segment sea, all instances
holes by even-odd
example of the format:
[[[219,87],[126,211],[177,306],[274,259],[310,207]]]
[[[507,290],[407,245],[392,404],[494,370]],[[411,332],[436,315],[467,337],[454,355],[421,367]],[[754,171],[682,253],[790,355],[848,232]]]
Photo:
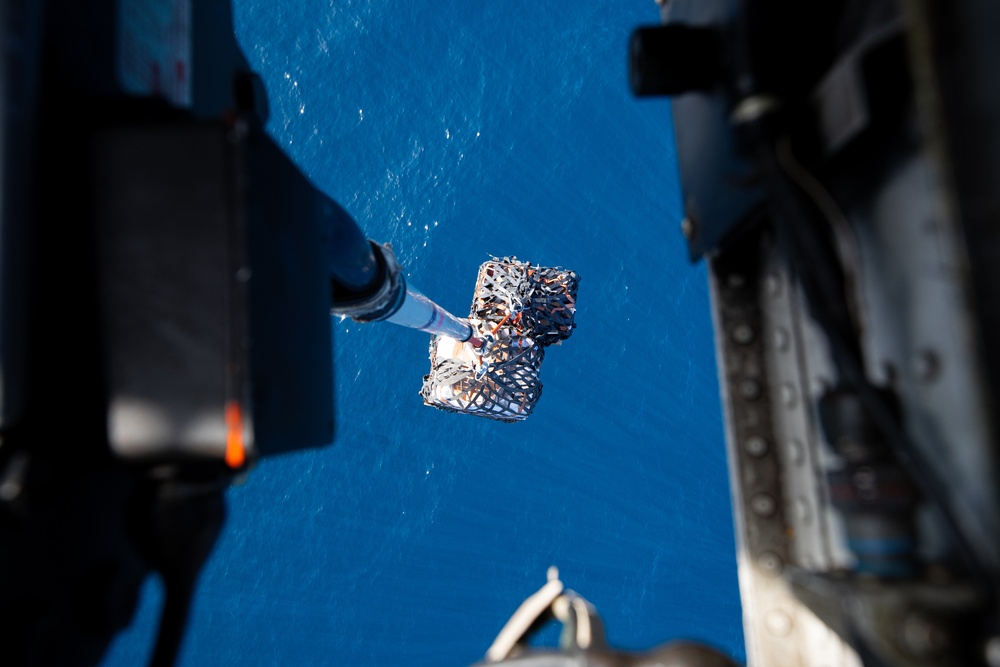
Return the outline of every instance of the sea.
[[[337,423],[333,445],[261,460],[245,481],[228,491],[228,524],[201,576],[178,665],[398,667],[465,667],[479,660],[519,603],[545,583],[547,568],[556,566],[565,585],[591,602],[603,619],[611,646],[641,651],[678,638],[706,642],[742,662],[745,658],[724,440],[705,265],[689,261],[680,228],[682,208],[669,101],[633,99],[627,83],[627,43],[633,28],[660,20],[654,0],[547,2],[520,0],[233,0],[238,40],[268,89],[271,115],[266,129],[313,182],[350,212],[371,239],[392,244],[411,284],[454,314],[467,316],[478,267],[495,255],[571,269],[580,275],[576,331],[562,346],[549,348],[541,371],[544,393],[530,419],[513,425],[424,407],[418,392],[429,367],[427,334],[383,323],[362,325],[332,317]],[[160,584],[150,578],[131,626],[116,641],[101,664],[114,667],[144,664],[150,655],[162,601]],[[548,628],[533,640],[536,646],[555,645],[559,628]]]

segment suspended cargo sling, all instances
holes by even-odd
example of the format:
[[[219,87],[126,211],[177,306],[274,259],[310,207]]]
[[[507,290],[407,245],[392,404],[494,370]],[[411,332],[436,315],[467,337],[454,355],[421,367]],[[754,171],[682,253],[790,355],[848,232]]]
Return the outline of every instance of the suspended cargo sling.
[[[473,332],[471,340],[463,342],[445,335],[432,336],[430,347],[431,372],[424,377],[421,394],[426,404],[445,411],[466,413],[507,422],[522,421],[530,415],[541,396],[542,384],[538,378],[545,347],[569,338],[574,328],[575,305],[579,278],[576,273],[559,267],[540,267],[509,257],[491,259],[480,267],[469,319]]]

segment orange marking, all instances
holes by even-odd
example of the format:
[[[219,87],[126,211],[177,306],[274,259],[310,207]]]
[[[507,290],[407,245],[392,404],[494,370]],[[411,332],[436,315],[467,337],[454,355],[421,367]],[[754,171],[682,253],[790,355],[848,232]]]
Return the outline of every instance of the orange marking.
[[[246,460],[246,452],[243,441],[242,416],[240,405],[235,400],[226,404],[225,413],[225,418],[227,430],[226,441],[225,461],[228,466],[234,469],[242,467]]]
[[[502,320],[492,329],[491,334],[495,334],[503,324],[505,324],[510,317],[511,313],[509,311]]]

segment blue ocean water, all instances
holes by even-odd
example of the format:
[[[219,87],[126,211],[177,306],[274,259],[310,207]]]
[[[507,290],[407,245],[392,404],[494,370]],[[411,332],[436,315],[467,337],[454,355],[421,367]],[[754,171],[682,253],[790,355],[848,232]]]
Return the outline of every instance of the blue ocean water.
[[[244,484],[230,490],[228,526],[203,574],[180,665],[465,666],[479,660],[516,605],[544,583],[547,566],[558,565],[563,581],[598,607],[613,646],[640,650],[678,637],[704,640],[744,660],[733,536],[705,268],[688,264],[679,228],[681,208],[668,104],[632,99],[626,80],[626,42],[633,27],[659,19],[654,1],[548,3],[447,0],[392,3],[322,0],[235,0],[237,37],[269,89],[272,115],[268,130],[313,181],[350,211],[371,238],[392,243],[411,283],[455,314],[467,315],[478,265],[493,255],[511,255],[540,264],[565,266],[581,274],[576,333],[563,346],[549,349],[542,369],[543,397],[529,421],[513,425],[440,412],[423,406],[417,392],[428,367],[426,335],[390,326],[334,321],[338,427],[335,446],[263,461]],[[149,583],[132,627],[116,642],[104,665],[141,665],[152,646],[161,598],[156,582]]]

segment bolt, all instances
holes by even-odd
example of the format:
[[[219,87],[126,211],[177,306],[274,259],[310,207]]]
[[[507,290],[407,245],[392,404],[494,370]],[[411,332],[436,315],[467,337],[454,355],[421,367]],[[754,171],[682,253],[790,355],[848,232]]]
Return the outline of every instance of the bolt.
[[[792,619],[787,613],[781,610],[771,610],[765,616],[765,624],[770,633],[777,637],[782,637],[786,636],[790,633],[792,625]]]
[[[763,436],[755,435],[747,438],[744,444],[744,448],[747,454],[754,457],[760,457],[765,455],[769,449],[769,445],[767,441]]]
[[[777,328],[774,332],[773,336],[774,338],[774,346],[779,351],[787,351],[789,347],[789,333],[783,328]]]
[[[795,501],[794,505],[795,509],[795,513],[800,523],[808,525],[811,521],[811,510],[809,501],[803,496],[799,496]]]
[[[802,442],[797,439],[791,439],[788,443],[788,452],[789,460],[794,464],[798,465],[803,463],[805,459],[805,448]]]
[[[752,327],[744,323],[736,325],[731,332],[731,337],[734,342],[741,345],[746,345],[754,341],[755,333]]]
[[[744,286],[746,281],[744,277],[740,274],[733,273],[729,275],[727,281],[728,286],[734,289],[738,289]]]
[[[763,518],[771,517],[775,512],[776,508],[775,500],[771,496],[766,493],[759,493],[751,499],[751,507],[755,514]]]
[[[776,273],[771,273],[766,277],[765,282],[766,289],[768,294],[773,297],[780,296],[782,289],[782,284],[780,275]]]
[[[684,237],[689,241],[693,239],[696,233],[696,227],[693,221],[689,217],[685,217],[681,223],[681,231]]]
[[[757,564],[764,573],[771,576],[776,576],[781,573],[783,566],[783,561],[778,555],[770,551],[765,551],[760,554],[757,559]]]
[[[795,407],[797,403],[797,392],[796,387],[792,384],[787,382],[782,385],[781,391],[783,402],[786,408],[791,409]]]
[[[759,94],[749,96],[741,100],[737,105],[730,117],[730,121],[736,126],[747,124],[757,120],[778,110],[781,105],[777,98],[766,95]]]
[[[760,384],[756,380],[750,379],[744,379],[739,384],[738,390],[741,397],[746,400],[755,400],[760,396],[761,392]]]

